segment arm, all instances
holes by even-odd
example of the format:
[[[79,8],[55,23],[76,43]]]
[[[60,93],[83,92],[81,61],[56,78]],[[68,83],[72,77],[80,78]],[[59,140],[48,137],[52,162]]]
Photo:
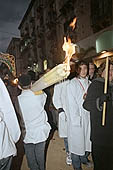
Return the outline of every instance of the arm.
[[[67,115],[72,124],[76,126],[80,126],[81,121],[80,123],[80,121],[81,117],[79,107],[77,100],[77,93],[76,93],[77,91],[76,84],[75,84],[72,82],[70,82],[67,86],[67,95],[66,99],[67,111]]]
[[[62,90],[63,86],[62,88],[62,83],[58,84],[57,83],[54,87],[53,99],[53,103],[56,109],[62,108],[62,104],[61,97]]]

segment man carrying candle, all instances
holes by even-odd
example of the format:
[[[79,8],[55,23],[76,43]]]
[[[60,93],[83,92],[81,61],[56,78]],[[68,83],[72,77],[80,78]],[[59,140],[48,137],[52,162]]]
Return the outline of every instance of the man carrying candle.
[[[30,76],[25,74],[22,74],[19,78],[19,88],[21,88],[22,92],[18,97],[18,99],[20,110],[21,121],[23,124],[22,123],[23,140],[24,144],[25,152],[27,159],[28,165],[30,169],[31,170],[45,170],[45,162],[44,158],[45,144],[49,134],[51,128],[48,122],[46,111],[45,112],[44,107],[46,100],[46,94],[43,92],[36,95],[31,91],[31,87],[32,85]]]
[[[99,78],[96,78],[89,87],[86,98],[83,104],[83,106],[86,110],[90,111],[91,123],[91,131],[92,151],[92,156],[94,163],[94,170],[113,170],[113,62],[110,62],[109,72],[108,77],[108,82],[109,82],[108,86],[108,90],[107,94],[104,94],[105,74],[105,68],[106,64],[104,63],[101,64],[98,70],[98,74]],[[105,102],[107,102],[106,113],[105,121],[105,125],[103,126],[102,127],[102,122],[103,104]]]

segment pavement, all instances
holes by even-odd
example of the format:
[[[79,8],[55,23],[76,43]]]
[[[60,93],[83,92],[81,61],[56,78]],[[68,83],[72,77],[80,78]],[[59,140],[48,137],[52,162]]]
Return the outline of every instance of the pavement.
[[[72,164],[71,166],[67,165],[65,161],[66,161],[66,154],[64,146],[64,142],[63,139],[59,138],[58,133],[59,132],[55,131],[54,135],[50,142],[48,149],[47,156],[46,166],[46,170],[73,170]],[[21,166],[21,170],[29,170],[29,167],[28,169],[26,158],[24,154],[22,164]],[[83,170],[93,170],[93,168],[87,168],[87,167],[83,165]],[[14,169],[17,170],[17,169],[18,168]],[[90,158],[91,160],[91,155]]]

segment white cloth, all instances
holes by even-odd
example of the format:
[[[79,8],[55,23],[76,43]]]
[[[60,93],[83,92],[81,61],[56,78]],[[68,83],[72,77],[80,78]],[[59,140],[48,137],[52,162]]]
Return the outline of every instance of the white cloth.
[[[23,120],[25,126],[25,130],[24,143],[32,143],[34,144],[39,143],[44,141],[48,138],[49,134],[51,128],[48,122],[47,121],[47,115],[45,109],[44,111],[44,107],[46,100],[46,94],[44,93],[39,95],[35,95],[31,90],[23,90],[21,95],[18,96],[19,105],[21,110],[21,117]]]
[[[88,79],[87,78],[83,79],[84,78],[76,79],[78,78],[73,78],[67,86],[67,100],[68,112],[67,116],[68,122],[68,139],[69,151],[72,153],[79,155],[84,155],[85,153],[85,151],[91,151],[90,131],[90,113],[84,109],[82,105],[84,100],[83,97],[85,92],[86,94],[87,90],[87,89],[89,85]]]
[[[67,85],[69,82],[69,80],[68,80],[61,82],[55,85],[54,88],[53,99],[53,103],[56,109],[63,108],[64,112],[60,113],[59,112],[58,123],[58,129],[59,137],[63,138],[66,137],[67,137],[67,116],[66,101],[66,96],[67,98],[66,94],[66,91]]]
[[[20,130],[18,122],[14,108],[12,103],[8,92],[2,80],[0,78],[0,159],[2,159],[12,155],[16,155],[16,150],[15,143],[19,140],[20,134]]]
[[[65,112],[61,112],[59,115],[58,126],[58,131],[59,137],[63,138],[67,137],[67,115],[66,117]]]

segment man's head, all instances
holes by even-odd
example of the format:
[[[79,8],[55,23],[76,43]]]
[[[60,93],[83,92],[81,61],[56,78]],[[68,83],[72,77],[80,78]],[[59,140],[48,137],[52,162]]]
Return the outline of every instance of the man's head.
[[[76,66],[76,73],[77,77],[80,77],[85,78],[87,76],[88,72],[88,66],[87,62],[83,61],[80,61],[76,64],[75,68]]]
[[[27,74],[31,76],[31,81],[34,83],[36,80],[36,74],[33,70],[29,70]]]
[[[18,83],[19,89],[21,87],[23,89],[30,89],[31,87],[31,76],[26,74],[22,74],[18,79]]]
[[[90,62],[89,65],[89,75],[92,76],[94,75],[96,67],[94,63],[92,62]]]
[[[101,77],[105,78],[106,72],[106,62],[103,62],[100,66],[98,70],[98,75]],[[113,82],[113,63],[111,60],[109,63],[109,74],[108,75],[110,83],[112,80]]]

